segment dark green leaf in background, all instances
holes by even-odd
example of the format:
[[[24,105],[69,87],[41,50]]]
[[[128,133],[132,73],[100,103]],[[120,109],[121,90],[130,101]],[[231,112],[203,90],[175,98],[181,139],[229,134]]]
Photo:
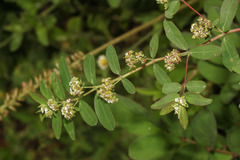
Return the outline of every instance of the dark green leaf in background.
[[[71,75],[66,61],[64,57],[61,57],[60,60],[59,65],[59,69],[61,80],[63,84],[63,85],[68,92],[70,92],[70,88],[69,83],[71,80]]]
[[[112,72],[118,75],[120,74],[121,70],[117,54],[115,48],[111,45],[107,47],[106,52],[106,56],[108,63],[109,66]]]
[[[190,55],[195,58],[204,60],[213,58],[217,56],[221,53],[221,48],[215,45],[204,45],[202,46],[196,47],[192,49],[189,50]]]
[[[128,93],[133,94],[135,93],[135,86],[132,84],[133,83],[126,78],[124,78],[121,80],[124,87]]]
[[[15,51],[21,46],[23,38],[23,34],[21,33],[13,33],[12,40],[10,44],[10,51],[14,52]]]
[[[118,8],[120,5],[122,0],[107,0],[109,4],[112,8]]]
[[[177,98],[180,97],[179,94],[175,93],[171,93],[173,94],[169,94],[165,96],[158,101],[151,105],[151,108],[154,109],[161,109],[162,108],[170,102],[174,101],[176,97]]]
[[[65,92],[61,82],[60,81],[56,74],[56,73],[53,72],[51,78],[52,76],[52,87],[55,94],[59,99],[64,100],[65,98]]]
[[[55,115],[53,115],[52,120],[52,128],[54,132],[54,134],[56,138],[56,139],[60,139],[61,134],[62,130],[62,116],[60,111],[57,111]]]
[[[66,120],[64,117],[63,119],[63,124],[69,136],[72,140],[75,140],[76,138],[75,134],[75,130],[74,121],[72,120]]]
[[[85,57],[83,64],[84,69],[84,73],[86,77],[86,78],[91,84],[95,84],[96,83],[96,79],[95,66],[95,60],[93,55],[89,54]]]
[[[150,42],[150,56],[153,58],[155,58],[156,55],[158,50],[159,42],[158,34],[154,34]]]
[[[191,80],[193,81],[189,81],[186,83],[186,87],[189,92],[200,92],[204,91],[206,87],[206,83],[204,81],[198,80]]]
[[[87,124],[91,126],[95,126],[96,125],[98,121],[96,116],[94,112],[90,106],[85,102],[82,100],[80,100],[79,103],[79,107],[80,113],[83,119]]]
[[[163,85],[162,90],[163,93],[165,94],[174,93],[175,92],[176,93],[180,91],[181,89],[181,84],[174,82],[170,82],[172,83],[167,83]]]
[[[180,7],[180,3],[179,0],[173,0],[175,1],[171,1],[169,4],[169,7],[168,8],[165,12],[165,14],[166,18],[171,19],[172,18],[174,14],[176,14]]]
[[[227,132],[227,144],[231,151],[235,153],[240,154],[240,137],[239,139],[240,131],[240,126],[236,126],[232,128],[231,127],[230,131]]]
[[[213,99],[210,99],[203,97],[199,94],[195,93],[188,92],[185,94],[187,102],[194,105],[199,106],[205,106],[211,104],[212,100]]]
[[[44,104],[47,105],[47,103],[46,99],[45,99],[41,96],[38,94],[31,92],[29,92],[30,95],[33,100],[40,104]]]
[[[167,84],[165,83],[170,83],[171,81],[171,80],[167,74],[158,64],[154,64],[153,66],[153,70],[156,78],[158,82],[162,85]]]
[[[35,28],[35,31],[39,42],[44,46],[48,46],[49,42],[48,39],[48,35],[47,28],[43,26],[44,25],[40,22],[38,23],[37,24]]]
[[[48,88],[48,86],[46,84],[45,80],[42,80],[40,83],[40,90],[42,95],[48,100],[48,99],[52,99],[53,97],[52,93],[51,92],[50,88]]]

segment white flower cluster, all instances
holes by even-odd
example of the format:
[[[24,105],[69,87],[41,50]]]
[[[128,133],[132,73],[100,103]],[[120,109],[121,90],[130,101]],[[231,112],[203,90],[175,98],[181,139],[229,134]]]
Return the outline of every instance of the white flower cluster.
[[[38,107],[40,108],[40,112],[44,114],[46,116],[44,117],[51,118],[52,118],[53,111],[47,106],[43,104],[42,104]]]
[[[107,59],[105,55],[101,55],[101,57],[100,55],[97,61],[98,65],[100,69],[105,70],[108,66]]]
[[[212,24],[210,20],[205,19],[201,17],[200,17],[196,20],[198,20],[198,23],[196,22],[191,25],[191,29],[190,30],[194,35],[192,37],[193,39],[206,38],[209,36],[210,36],[211,31],[212,27]]]
[[[156,0],[156,3],[159,4],[163,4],[168,2],[168,0]]]
[[[179,64],[177,63],[181,62],[181,56],[178,50],[174,49],[169,53],[166,54],[168,55],[166,55],[164,60],[166,69],[170,71],[174,70],[175,66],[175,64]]]
[[[146,61],[146,58],[142,52],[143,51],[137,52],[135,52],[135,55],[133,50],[129,50],[129,51],[125,53],[125,60],[126,64],[131,68],[129,69],[136,67],[135,64],[139,62],[141,62],[143,65]]]
[[[57,111],[58,109],[57,102],[55,100],[51,99],[48,100],[48,105],[53,111]]]
[[[83,90],[82,84],[83,85],[82,81],[80,79],[79,81],[77,77],[73,77],[69,83],[70,89],[70,94],[74,96],[78,95],[79,96],[83,93],[82,89]]]
[[[114,87],[113,82],[110,77],[103,79],[102,78],[102,83],[101,88],[96,92],[101,95],[99,96],[109,103],[113,103],[118,101],[118,98],[116,97],[114,92],[113,91]]]
[[[65,118],[68,120],[72,118],[73,117],[74,117],[76,111],[74,109],[73,103],[71,103],[71,99],[66,100],[68,101],[63,102],[63,106],[61,110],[62,114],[64,117]]]
[[[182,106],[183,107],[188,107],[188,105],[186,101],[184,96],[177,98],[175,98],[175,102],[172,106],[174,109],[175,113],[173,113],[178,115],[178,118],[180,118],[180,114]]]

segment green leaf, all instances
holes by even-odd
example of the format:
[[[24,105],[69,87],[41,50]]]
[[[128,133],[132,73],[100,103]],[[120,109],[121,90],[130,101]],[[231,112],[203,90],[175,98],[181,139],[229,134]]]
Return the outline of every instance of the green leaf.
[[[188,125],[188,114],[185,108],[186,107],[181,107],[180,112],[179,122],[180,121],[182,127],[186,130]]]
[[[215,45],[205,45],[197,47],[196,47],[192,49],[189,50],[190,55],[195,58],[205,60],[213,58],[217,56],[221,53],[221,48]]]
[[[118,75],[120,74],[121,70],[120,65],[119,63],[117,54],[115,48],[111,45],[107,47],[106,52],[106,56],[108,63],[109,66],[112,72]]]
[[[158,82],[162,85],[167,84],[165,83],[170,83],[171,81],[171,80],[167,74],[158,64],[154,64],[153,66],[153,70],[156,78]]]
[[[172,106],[174,102],[171,102],[169,103],[162,108],[160,112],[160,115],[164,115],[168,114],[174,110],[174,108]]]
[[[230,103],[233,99],[237,95],[238,91],[233,89],[228,85],[230,84],[225,84],[225,85],[221,87],[220,97],[222,102],[225,104],[226,104]]]
[[[59,64],[59,67],[60,75],[63,85],[68,92],[70,92],[70,88],[69,83],[71,80],[71,75],[66,61],[65,58],[61,57]]]
[[[39,42],[44,46],[48,46],[49,42],[48,39],[48,35],[46,27],[44,27],[42,23],[39,22],[39,24],[38,22],[35,28],[35,31]]]
[[[11,40],[10,47],[10,51],[13,52],[15,51],[21,46],[23,38],[23,34],[21,33],[13,33],[12,42]]]
[[[52,76],[52,87],[55,94],[59,99],[64,100],[65,98],[65,92],[63,87],[59,79],[56,74],[56,73],[53,72],[51,78]]]
[[[240,141],[239,137],[240,133],[240,127],[238,126],[235,127],[230,129],[232,130],[228,131],[227,136],[227,144],[231,151],[235,153],[240,154]]]
[[[198,64],[198,69],[201,75],[208,80],[214,83],[219,84],[225,83],[227,80],[229,75],[229,71],[228,71],[225,69],[219,66],[209,63],[205,61],[199,61]]]
[[[164,107],[164,106],[170,102],[174,101],[176,97],[177,98],[180,97],[179,94],[175,93],[171,93],[173,94],[169,94],[165,96],[158,101],[151,105],[151,108],[154,109],[160,109]]]
[[[203,97],[199,94],[195,93],[188,92],[185,94],[187,102],[194,105],[199,106],[204,106],[208,105],[212,103],[212,99],[210,99]]]
[[[195,140],[200,144],[205,145],[203,146],[208,146],[212,148],[216,145],[217,137],[217,126],[216,121],[214,116],[211,112],[207,111],[201,111],[196,115],[192,121],[191,125],[192,129],[192,134]]]
[[[135,87],[132,83],[132,82],[125,78],[124,78],[121,80],[124,87],[128,93],[133,94],[135,93]]]
[[[152,58],[155,58],[156,55],[158,50],[159,42],[158,34],[154,34],[150,42],[150,54]]]
[[[232,23],[237,11],[239,0],[224,0],[221,7],[220,18],[219,23],[223,31],[226,32],[229,30],[232,24]]]
[[[69,137],[73,140],[77,139],[76,138],[75,133],[75,129],[73,120],[66,120],[64,117],[63,120],[63,124],[66,130],[69,135]]]
[[[150,135],[141,137],[137,139],[130,145],[129,150],[129,155],[132,159],[141,160],[157,160],[166,159],[170,156],[172,155],[172,151],[174,151],[178,145],[179,141],[176,137],[162,132],[156,135]]]
[[[83,64],[84,69],[84,73],[86,77],[86,78],[90,83],[94,85],[95,83],[96,85],[96,80],[95,65],[95,60],[93,55],[89,54],[85,57]]]
[[[83,119],[87,124],[91,126],[95,126],[96,125],[98,121],[96,116],[94,112],[90,106],[85,102],[82,99],[81,101],[80,99],[79,104],[80,113]]]
[[[112,8],[118,8],[120,6],[121,2],[121,0],[107,0],[109,4]]]
[[[206,83],[204,81],[198,80],[191,80],[193,81],[189,81],[186,83],[186,87],[189,92],[200,92],[204,91],[206,87]]]
[[[100,122],[103,126],[105,128],[110,131],[113,131],[115,127],[115,121],[109,105],[104,101],[96,94],[94,100],[94,105],[96,114]]]
[[[42,80],[40,83],[40,90],[42,95],[48,100],[48,99],[52,99],[53,97],[53,96],[50,89],[47,87],[45,80]]]
[[[183,37],[183,36],[179,30],[174,23],[165,19],[163,23],[165,32],[167,37],[170,41],[171,42],[178,48],[183,49],[181,50],[186,50],[188,49],[188,45],[184,38]]]
[[[54,134],[56,138],[56,139],[60,139],[62,128],[62,118],[61,113],[62,112],[58,111],[56,113],[52,118],[52,126],[54,133]]]
[[[38,94],[31,92],[29,92],[30,95],[33,100],[40,104],[44,104],[47,105],[47,103],[46,99],[45,99],[41,96]]]
[[[162,90],[163,93],[165,94],[174,93],[175,92],[176,93],[180,91],[181,89],[181,84],[174,82],[170,82],[172,83],[167,83],[163,85]]]
[[[239,74],[240,74],[240,61],[238,61],[235,66],[232,67],[233,71]]]
[[[165,14],[166,18],[171,19],[173,16],[174,15],[176,14],[180,7],[180,2],[177,0],[170,2],[169,5],[168,9],[165,11]]]
[[[226,37],[224,37],[224,40],[223,38],[221,46],[222,48],[222,61],[226,68],[227,67],[231,72],[232,70],[232,68],[236,65],[239,60],[239,56],[236,49],[234,44],[232,40],[230,38]]]

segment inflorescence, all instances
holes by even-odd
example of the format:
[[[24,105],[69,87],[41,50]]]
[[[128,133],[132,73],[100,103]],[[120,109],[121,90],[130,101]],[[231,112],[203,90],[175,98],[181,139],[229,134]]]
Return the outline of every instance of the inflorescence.
[[[179,64],[177,63],[181,62],[181,55],[179,51],[175,49],[173,49],[170,53],[166,53],[168,54],[166,55],[164,60],[166,69],[170,71],[174,70],[175,66],[175,64]]]
[[[83,85],[82,81],[80,79],[79,81],[77,77],[73,77],[69,83],[70,89],[70,94],[74,96],[78,95],[79,96],[83,93],[82,89],[83,90],[82,84]]]
[[[182,106],[183,107],[188,107],[188,105],[184,96],[177,98],[175,98],[175,102],[172,106],[174,109],[175,113],[173,113],[178,115],[178,118],[180,118],[180,114]]]
[[[146,61],[146,58],[144,54],[143,55],[142,51],[138,52],[135,52],[135,55],[133,50],[129,50],[129,51],[125,53],[125,60],[126,64],[131,68],[129,69],[136,67],[135,64],[139,62],[141,62],[143,65]]]
[[[74,109],[73,103],[71,103],[71,99],[67,99],[69,100],[63,102],[63,106],[61,110],[62,114],[64,117],[65,118],[68,120],[72,118],[73,118],[74,115],[76,111]]]
[[[212,24],[210,20],[205,19],[201,17],[200,17],[196,20],[198,20],[198,23],[196,22],[191,25],[191,27],[190,31],[194,34],[192,37],[193,39],[206,38],[209,36],[210,36],[212,27]]]

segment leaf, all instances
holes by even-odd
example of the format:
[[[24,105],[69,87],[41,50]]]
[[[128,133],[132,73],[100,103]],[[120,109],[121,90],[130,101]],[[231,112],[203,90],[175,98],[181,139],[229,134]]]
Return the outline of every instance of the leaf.
[[[240,127],[238,126],[236,126],[232,128],[231,127],[230,131],[227,132],[227,144],[231,151],[235,153],[240,154],[240,141],[239,137],[240,133]]]
[[[191,80],[193,81],[189,81],[186,83],[186,87],[189,92],[200,92],[204,91],[206,87],[206,83],[204,81],[196,80]]]
[[[191,125],[192,129],[192,134],[195,140],[200,144],[205,145],[203,146],[208,146],[212,148],[216,145],[217,137],[217,126],[216,121],[214,116],[211,112],[207,111],[201,111],[196,115],[192,121]]]
[[[65,58],[61,57],[59,64],[59,67],[60,75],[64,88],[69,92],[70,92],[70,88],[69,83],[71,80],[71,75],[66,61]]]
[[[232,67],[233,71],[239,74],[240,74],[240,61],[238,61],[235,66]]]
[[[154,34],[150,42],[150,54],[152,58],[155,58],[156,55],[158,50],[159,42],[158,34]]]
[[[56,74],[56,73],[53,72],[51,78],[52,76],[52,87],[55,94],[59,99],[64,100],[65,98],[65,92],[63,87],[59,79]]]
[[[170,2],[169,5],[168,9],[165,11],[165,14],[166,18],[171,19],[173,16],[174,15],[176,14],[180,7],[180,2],[177,0]]]
[[[61,113],[62,112],[58,111],[56,113],[52,118],[52,126],[54,133],[54,134],[56,138],[56,139],[60,139],[62,128],[62,118]]]
[[[112,8],[118,8],[120,6],[121,2],[121,0],[107,0],[109,4]]]
[[[153,70],[156,78],[158,82],[162,85],[167,84],[165,83],[170,83],[171,81],[171,80],[167,74],[158,64],[154,64],[153,66]]]
[[[115,127],[115,121],[112,113],[110,108],[108,104],[104,101],[96,94],[94,100],[94,105],[96,114],[100,122],[103,126],[105,128],[110,131],[113,131]]]
[[[120,74],[121,70],[117,55],[117,54],[114,47],[111,45],[107,47],[106,52],[106,56],[108,63],[109,66],[112,72],[118,75]]]
[[[223,39],[221,44],[222,50],[222,61],[225,67],[227,67],[231,72],[233,68],[236,65],[239,60],[239,56],[236,49],[234,44],[232,40],[230,38],[226,37],[223,38],[225,39]]]
[[[225,83],[227,80],[229,75],[229,71],[228,71],[225,69],[216,65],[209,63],[205,61],[199,61],[198,64],[198,69],[201,75],[208,80],[214,83],[219,84]]]
[[[162,92],[165,94],[174,93],[175,92],[176,93],[180,91],[182,86],[181,85],[181,84],[174,82],[170,82],[172,83],[168,83],[164,84],[162,88]]]
[[[48,36],[47,30],[43,25],[43,24],[39,22],[39,24],[38,22],[35,28],[35,31],[39,42],[44,46],[48,46],[49,45]]]
[[[69,137],[73,140],[77,139],[76,138],[75,133],[75,129],[73,120],[66,120],[64,117],[63,120],[63,124],[66,130],[69,135]]]
[[[174,99],[180,97],[179,94],[175,93],[171,93],[173,94],[169,94],[165,96],[158,101],[151,105],[151,108],[154,109],[160,109],[164,107],[164,106],[170,102],[176,100]]]
[[[95,83],[96,85],[96,80],[95,65],[95,60],[93,55],[89,54],[85,57],[83,64],[84,69],[84,73],[86,77],[86,78],[90,83],[94,85]]]
[[[225,85],[221,87],[220,97],[222,102],[225,104],[229,104],[237,94],[239,92],[235,90],[230,87],[229,84],[225,84]]]
[[[50,89],[47,87],[45,80],[42,80],[40,83],[40,90],[42,95],[48,100],[48,99],[52,99],[53,97],[53,96]]]
[[[188,125],[188,114],[185,108],[186,107],[181,107],[180,112],[179,122],[180,121],[182,127],[186,130]]]
[[[135,87],[132,83],[132,82],[125,78],[124,78],[121,80],[124,87],[128,93],[133,94],[135,93]]]
[[[174,102],[171,102],[169,103],[162,108],[160,112],[160,115],[164,115],[168,114],[174,110],[174,108],[172,106]]]
[[[45,99],[41,96],[38,94],[31,92],[29,92],[30,95],[33,100],[40,104],[44,104],[47,105],[47,103],[46,99]]]
[[[178,48],[183,49],[181,50],[186,50],[188,49],[188,45],[187,43],[183,37],[183,36],[179,30],[174,23],[170,21],[165,19],[163,23],[165,32],[167,37],[170,41],[171,42]]]
[[[91,126],[95,126],[96,125],[98,121],[94,111],[92,109],[87,103],[82,100],[81,101],[80,99],[79,104],[80,113],[83,119],[87,124]]]
[[[223,31],[226,32],[229,30],[232,24],[232,23],[237,11],[239,0],[224,0],[221,7],[220,18],[219,23]]]
[[[195,58],[205,60],[213,58],[217,56],[221,53],[221,48],[215,45],[205,45],[197,47],[196,47],[192,49],[189,50],[190,55]]]
[[[13,33],[12,42],[11,40],[10,47],[10,51],[13,52],[15,51],[21,46],[23,38],[23,34],[21,33]]]
[[[187,102],[194,105],[199,106],[204,106],[208,105],[212,103],[212,99],[210,99],[203,97],[199,94],[195,93],[188,92],[185,94]]]

